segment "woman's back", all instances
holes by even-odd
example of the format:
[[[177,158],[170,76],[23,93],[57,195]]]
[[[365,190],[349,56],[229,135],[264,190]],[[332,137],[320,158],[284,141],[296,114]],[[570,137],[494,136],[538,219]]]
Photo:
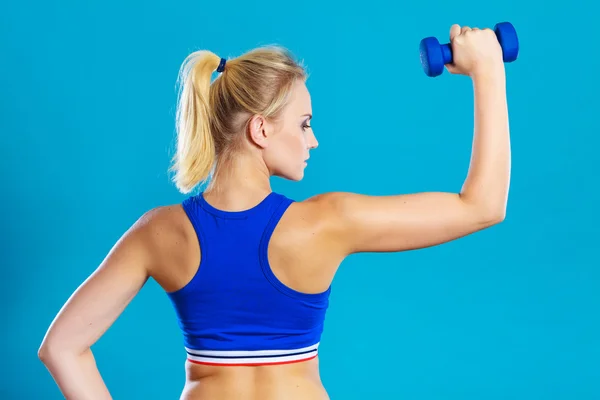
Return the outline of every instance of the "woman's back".
[[[315,201],[296,202],[271,191],[256,203],[242,201],[233,209],[220,208],[208,202],[203,194],[188,197],[182,204],[155,210],[156,230],[163,232],[162,242],[177,244],[178,250],[163,245],[165,264],[158,269],[153,277],[167,292],[176,310],[183,333],[187,355],[186,360],[187,381],[183,398],[188,399],[295,399],[324,399],[328,397],[320,381],[317,352],[328,302],[330,285],[339,262],[323,245],[323,236],[319,231],[325,218],[320,217],[324,209]],[[182,256],[170,258],[175,251]]]

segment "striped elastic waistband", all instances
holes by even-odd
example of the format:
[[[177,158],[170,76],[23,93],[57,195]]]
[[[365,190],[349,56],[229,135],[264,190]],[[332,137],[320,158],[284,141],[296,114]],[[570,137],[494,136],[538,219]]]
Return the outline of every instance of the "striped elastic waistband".
[[[317,356],[319,343],[308,347],[289,350],[263,350],[241,351],[225,351],[203,350],[197,350],[186,347],[187,359],[193,363],[207,365],[228,366],[248,366],[285,364],[309,360]]]

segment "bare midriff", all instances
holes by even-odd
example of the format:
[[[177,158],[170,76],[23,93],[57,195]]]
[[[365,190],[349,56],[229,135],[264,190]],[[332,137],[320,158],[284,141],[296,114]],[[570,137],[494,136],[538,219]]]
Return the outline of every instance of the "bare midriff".
[[[322,384],[319,373],[319,361],[317,356],[311,360],[275,365],[245,366],[218,366],[198,364],[186,360],[186,383],[180,400],[282,400],[328,400],[329,396]]]

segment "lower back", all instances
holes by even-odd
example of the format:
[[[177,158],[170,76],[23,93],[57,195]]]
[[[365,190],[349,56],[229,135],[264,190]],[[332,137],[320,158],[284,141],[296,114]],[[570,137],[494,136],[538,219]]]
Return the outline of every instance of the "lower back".
[[[246,400],[277,400],[285,398],[287,400],[328,400],[329,398],[320,380],[318,358],[307,361],[273,366],[210,366],[194,364],[188,361],[186,365],[186,384],[180,400],[223,400],[227,399]]]

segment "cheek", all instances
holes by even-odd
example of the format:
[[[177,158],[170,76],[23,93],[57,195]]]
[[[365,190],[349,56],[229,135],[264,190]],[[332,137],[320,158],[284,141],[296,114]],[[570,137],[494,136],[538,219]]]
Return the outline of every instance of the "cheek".
[[[266,162],[275,169],[292,167],[297,165],[305,158],[307,150],[306,137],[302,132],[296,133],[291,132],[282,132],[278,135],[274,137],[265,154]]]
[[[281,147],[284,147],[284,152],[289,155],[294,156],[303,154],[306,147],[306,138],[302,135],[288,135],[283,142]]]
[[[307,146],[307,139],[306,135],[303,134],[296,138],[296,150],[297,154],[301,157],[303,157],[306,152]]]

